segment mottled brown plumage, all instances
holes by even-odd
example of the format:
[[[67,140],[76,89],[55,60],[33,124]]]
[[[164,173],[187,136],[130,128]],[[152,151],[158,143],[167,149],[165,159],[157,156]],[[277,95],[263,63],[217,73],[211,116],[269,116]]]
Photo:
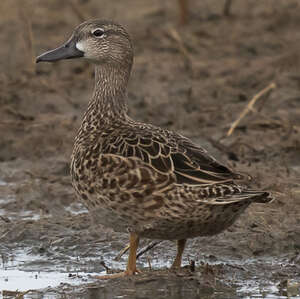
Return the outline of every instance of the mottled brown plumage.
[[[71,171],[73,185],[80,199],[99,222],[118,231],[131,233],[131,251],[126,274],[135,274],[135,254],[139,237],[173,240],[178,240],[178,253],[173,267],[179,267],[186,238],[217,234],[230,226],[245,209],[253,202],[267,203],[272,199],[268,192],[249,190],[235,183],[241,176],[218,162],[203,149],[188,139],[176,133],[155,126],[134,121],[127,115],[126,100],[126,90],[133,59],[133,52],[129,36],[121,26],[111,22],[97,20],[83,23],[76,28],[70,40],[60,48],[48,52],[38,57],[37,61],[53,61],[67,58],[84,57],[95,64],[95,90],[76,137],[72,156]]]

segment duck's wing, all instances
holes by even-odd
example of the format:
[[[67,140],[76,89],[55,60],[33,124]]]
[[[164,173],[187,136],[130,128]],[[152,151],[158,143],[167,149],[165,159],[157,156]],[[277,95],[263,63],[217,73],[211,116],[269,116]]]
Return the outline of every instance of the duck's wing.
[[[204,149],[183,136],[177,135],[176,141],[178,145],[177,152],[172,153],[171,156],[174,166],[174,172],[176,176],[179,183],[196,184],[206,184],[210,185],[212,184],[230,182],[234,180],[241,179],[244,177],[237,173],[235,173],[226,166],[217,161],[215,158],[208,154],[208,152]]]
[[[227,167],[223,165],[211,156],[205,150],[188,139],[176,133],[150,126],[143,126],[131,128],[127,130],[123,129],[115,134],[108,136],[103,143],[102,152],[105,153],[118,155],[124,157],[135,157],[140,159],[145,163],[149,165],[154,169],[162,173],[175,174],[177,184],[202,185],[210,185],[218,183],[222,183],[231,182],[236,179],[241,179],[242,176],[233,172]]]
[[[155,170],[150,164],[144,163],[141,159],[134,157],[125,157],[113,154],[105,154],[100,156],[98,162],[99,170],[96,175],[102,174],[95,178],[94,190],[101,190],[101,193],[113,194],[118,193],[117,199],[110,203],[110,207],[122,210],[123,214],[134,215],[142,218],[145,212],[152,212],[165,204],[166,193],[171,192],[174,196],[174,201],[179,196],[185,198],[187,195],[195,200],[195,203],[199,203],[209,205],[219,205],[223,206],[241,202],[250,202],[266,203],[271,201],[272,197],[269,193],[264,191],[248,190],[235,184],[224,184],[204,185],[180,184],[176,183],[176,177],[173,172],[163,172]]]

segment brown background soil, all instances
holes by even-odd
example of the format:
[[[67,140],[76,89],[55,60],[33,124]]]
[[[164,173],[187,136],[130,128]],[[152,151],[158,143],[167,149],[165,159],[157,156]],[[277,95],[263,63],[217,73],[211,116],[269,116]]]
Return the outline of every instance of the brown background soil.
[[[277,200],[268,205],[252,205],[228,231],[213,237],[190,240],[186,253],[198,262],[212,254],[218,257],[247,258],[261,256],[280,256],[287,253],[297,256],[300,246],[300,57],[300,5],[297,0],[233,1],[232,16],[222,16],[224,1],[191,1],[188,25],[178,25],[178,7],[174,0],[163,1],[129,0],[118,1],[102,0],[37,1],[1,0],[0,7],[0,179],[10,184],[0,186],[1,200],[0,241],[9,251],[26,246],[39,252],[51,248],[57,253],[82,256],[101,256],[112,248],[117,251],[125,245],[127,236],[114,233],[93,223],[86,213],[73,216],[75,211],[82,211],[71,186],[68,167],[74,138],[93,88],[93,68],[85,61],[64,61],[53,64],[34,65],[34,56],[59,45],[67,39],[75,26],[83,20],[96,18],[113,19],[124,25],[132,35],[135,51],[135,62],[128,92],[130,113],[133,118],[178,131],[207,148],[221,160],[237,170],[250,174],[253,178],[251,186],[271,190]],[[225,137],[230,125],[236,119],[252,97],[272,82],[276,83],[277,89],[257,101],[254,112],[249,112],[230,137]],[[153,256],[168,259],[172,257],[175,247],[172,242],[165,242],[154,249]],[[27,215],[40,215],[36,221]]]

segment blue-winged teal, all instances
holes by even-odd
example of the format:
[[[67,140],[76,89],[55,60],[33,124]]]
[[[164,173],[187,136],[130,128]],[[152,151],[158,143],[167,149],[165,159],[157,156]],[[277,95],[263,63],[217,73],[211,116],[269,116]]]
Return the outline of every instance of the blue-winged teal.
[[[75,140],[71,164],[71,172],[73,185],[82,202],[97,218],[102,224],[111,227],[118,232],[130,232],[130,250],[127,269],[122,275],[131,275],[137,272],[136,265],[136,252],[140,237],[169,240],[178,240],[177,254],[172,268],[180,267],[186,239],[219,233],[233,224],[238,217],[252,202],[265,203],[270,201],[271,197],[268,192],[249,190],[235,183],[241,176],[218,162],[203,149],[188,139],[176,133],[148,124],[136,122],[127,115],[126,90],[131,70],[133,59],[132,45],[128,34],[122,26],[109,21],[94,20],[83,23],[77,27],[69,40],[59,48],[47,52],[37,57],[37,62],[46,61],[52,62],[57,60],[82,57],[95,64],[95,87],[93,96],[84,115],[82,123]]]

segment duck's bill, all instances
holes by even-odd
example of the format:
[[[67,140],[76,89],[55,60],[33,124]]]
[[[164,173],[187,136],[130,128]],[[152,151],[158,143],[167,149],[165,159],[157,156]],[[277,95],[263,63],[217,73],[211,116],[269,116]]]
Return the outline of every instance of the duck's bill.
[[[76,42],[72,36],[70,40],[69,40],[61,46],[53,50],[48,51],[40,55],[36,58],[36,63],[41,62],[52,62],[65,59],[70,59],[79,58],[84,56],[84,52],[81,51],[76,48]]]

